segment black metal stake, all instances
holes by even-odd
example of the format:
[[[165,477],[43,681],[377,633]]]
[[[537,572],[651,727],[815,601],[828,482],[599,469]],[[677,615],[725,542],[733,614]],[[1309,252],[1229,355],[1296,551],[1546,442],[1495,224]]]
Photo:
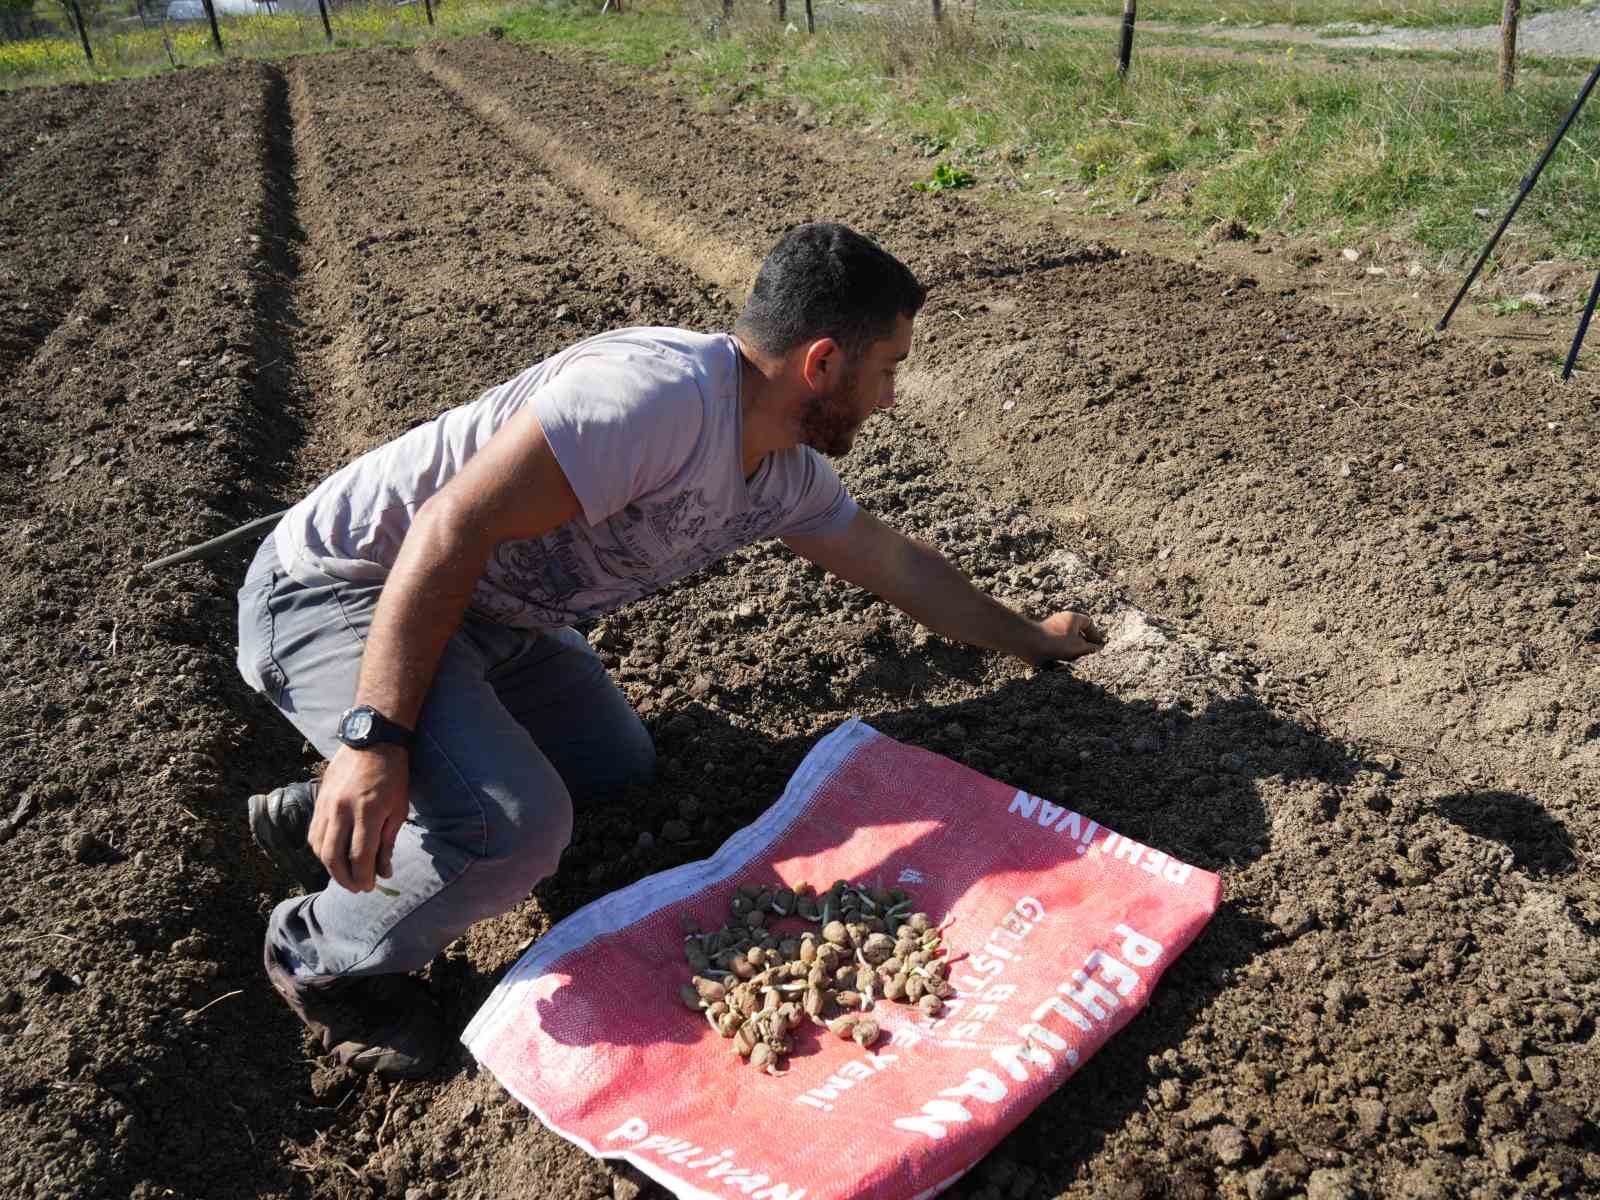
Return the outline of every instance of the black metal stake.
[[[426,15],[428,24],[432,27],[435,23],[432,5],[432,0],[424,0]]]
[[[329,44],[332,44],[333,40],[327,7],[326,0],[318,0],[318,5],[321,18],[324,27],[326,39]]]
[[[1574,340],[1564,365],[1562,376],[1563,381],[1569,380],[1600,295],[1600,274],[1597,274],[1596,280],[1590,294]]]
[[[70,0],[70,9],[80,36],[84,52],[89,65],[93,68],[94,62],[90,45],[81,11],[76,0]]]
[[[1506,215],[1494,233],[1449,307],[1436,326],[1436,330],[1443,331],[1500,238],[1518,210],[1588,97],[1600,79],[1600,63],[1598,63],[1536,166],[1522,181],[1519,193]]]
[[[214,46],[219,56],[224,55],[224,50],[218,27],[214,8],[212,0],[203,0],[203,4],[209,23]]]
[[[1126,77],[1130,67],[1136,17],[1136,0],[1125,0],[1120,39],[1118,77]]]
[[[813,0],[805,0],[805,6],[808,34],[814,35],[816,26],[813,8]]]

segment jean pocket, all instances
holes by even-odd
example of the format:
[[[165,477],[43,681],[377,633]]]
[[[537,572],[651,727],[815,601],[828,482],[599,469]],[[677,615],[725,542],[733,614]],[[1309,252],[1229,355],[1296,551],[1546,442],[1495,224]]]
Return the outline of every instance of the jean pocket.
[[[274,592],[284,577],[275,571],[250,580],[239,592],[239,643],[237,665],[241,675],[251,687],[275,705],[281,706],[287,679],[274,655],[274,617],[272,606]]]

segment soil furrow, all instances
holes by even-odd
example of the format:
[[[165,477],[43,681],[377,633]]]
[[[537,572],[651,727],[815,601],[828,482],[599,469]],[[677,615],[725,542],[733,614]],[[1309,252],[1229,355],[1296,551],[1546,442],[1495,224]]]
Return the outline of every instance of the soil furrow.
[[[445,47],[421,50],[417,58],[426,71],[521,152],[542,163],[607,219],[659,253],[681,264],[736,299],[742,299],[759,266],[759,255],[746,248],[727,244],[652,202],[635,189],[628,188],[550,129],[526,119],[505,102],[474,83],[452,65]]]
[[[297,111],[304,113],[303,157],[306,220],[312,231],[309,316],[323,341],[318,388],[329,415],[307,461],[306,483],[415,423],[474,396],[587,332],[618,325],[720,320],[702,285],[683,269],[642,253],[505,147],[475,116],[418,69],[411,54],[378,55],[376,73],[350,73],[354,59],[296,64],[292,83]],[[396,107],[392,81],[403,77],[419,101]]]
[[[253,1163],[256,1135],[284,1124],[273,1102],[291,1069],[283,1016],[260,988],[254,963],[260,898],[241,853],[238,803],[256,751],[280,738],[242,740],[238,713],[249,703],[232,677],[233,581],[192,566],[144,579],[133,568],[172,542],[196,541],[231,519],[242,463],[261,463],[261,423],[280,431],[277,389],[256,387],[273,340],[258,324],[274,270],[258,248],[282,225],[264,113],[271,107],[273,80],[263,67],[236,66],[175,81],[147,81],[123,91],[147,113],[170,104],[181,115],[147,134],[163,165],[143,182],[148,198],[111,245],[82,262],[88,318],[51,339],[10,392],[21,452],[33,455],[40,484],[5,498],[15,526],[5,545],[5,722],[12,744],[2,776],[27,817],[1,852],[14,889],[0,915],[5,935],[51,932],[12,940],[14,997],[0,1062],[4,1134],[17,1151],[0,1173],[8,1194],[141,1195],[202,1192],[219,1171],[272,1180],[281,1168]],[[251,1062],[240,1050],[278,1041],[285,1056]],[[185,1014],[225,995],[224,1004],[193,1020]],[[95,1125],[93,1139],[62,1135]]]
[[[18,372],[64,320],[83,281],[77,266],[96,267],[96,255],[84,253],[86,246],[110,247],[118,239],[121,222],[137,214],[172,143],[151,129],[153,95],[149,88],[77,88],[54,94],[44,113],[29,105],[10,105],[0,123],[0,373]]]

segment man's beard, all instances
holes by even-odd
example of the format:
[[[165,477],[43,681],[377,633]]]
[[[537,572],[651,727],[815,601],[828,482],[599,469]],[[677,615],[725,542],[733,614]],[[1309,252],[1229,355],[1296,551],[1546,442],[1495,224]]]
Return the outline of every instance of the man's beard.
[[[802,442],[829,457],[842,457],[851,449],[856,433],[864,422],[859,411],[859,393],[857,372],[852,370],[832,393],[812,397],[802,415]]]

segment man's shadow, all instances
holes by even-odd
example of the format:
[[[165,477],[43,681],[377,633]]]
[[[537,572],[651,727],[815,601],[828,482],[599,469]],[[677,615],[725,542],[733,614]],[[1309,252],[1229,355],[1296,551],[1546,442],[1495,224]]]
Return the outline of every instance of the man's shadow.
[[[1336,811],[1338,791],[1363,765],[1349,749],[1315,728],[1282,715],[1248,697],[1212,701],[1202,708],[1125,700],[1066,671],[1007,682],[982,696],[942,705],[901,705],[866,715],[867,723],[896,739],[946,756],[979,772],[1082,812],[1108,828],[1207,870],[1225,872],[1261,857],[1270,842],[1270,823],[1263,792],[1302,798],[1313,791],[1327,818]],[[789,777],[830,726],[775,739],[735,723],[715,708],[689,701],[650,716],[661,762],[656,786],[581,807],[563,869],[536,892],[552,922],[640,878],[709,856],[781,795]],[[1147,1089],[1158,1081],[1146,1062],[1180,1045],[1190,1025],[1245,963],[1269,944],[1276,932],[1225,899],[1209,926],[1164,975],[1146,1010],[1035,1111],[997,1150],[1038,1161],[1031,1147],[1048,1141],[1050,1152],[1039,1187],[1058,1191],[1132,1113],[1145,1106]],[[503,969],[460,957],[436,961],[433,977],[464,1024],[487,997]],[[686,811],[693,813],[688,840],[639,846],[639,834],[654,833]],[[820,833],[819,844],[844,840],[850,829]],[[686,1021],[684,1041],[704,1036],[696,1022]]]

